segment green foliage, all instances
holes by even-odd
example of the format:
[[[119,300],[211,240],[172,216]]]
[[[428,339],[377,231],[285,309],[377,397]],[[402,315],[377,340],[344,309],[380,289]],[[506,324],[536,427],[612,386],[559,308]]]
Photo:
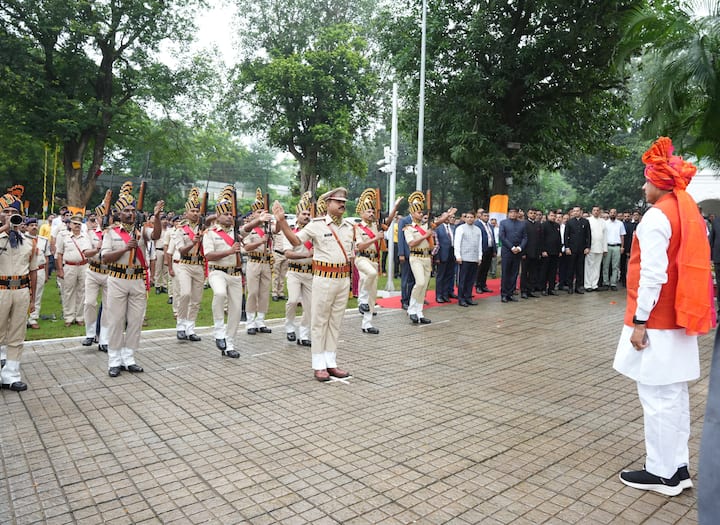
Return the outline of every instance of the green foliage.
[[[638,111],[646,138],[653,139],[660,135],[670,136],[680,151],[689,151],[716,164],[720,162],[720,90],[718,79],[720,75],[720,1],[700,2],[655,2],[647,4],[630,18],[628,30],[623,42],[623,49],[626,54],[641,53],[638,71],[640,79],[639,84],[643,100]]]
[[[429,4],[427,31],[427,79],[425,103],[425,151],[428,156],[455,164],[465,174],[467,190],[477,199],[505,190],[506,169],[512,169],[514,189],[522,186],[540,167],[555,168],[565,165],[581,153],[598,151],[606,140],[607,130],[620,125],[624,114],[623,79],[610,65],[619,38],[621,15],[641,0],[580,0],[517,2],[451,0],[447,2]],[[406,104],[401,120],[406,131],[413,132],[416,127],[420,33],[417,3],[409,1],[405,9],[385,13],[381,29],[383,50],[405,84]],[[507,147],[510,142],[521,143],[519,151]]]
[[[332,180],[339,175],[348,173],[363,174],[366,168],[364,160],[357,155],[356,143],[372,112],[376,81],[368,56],[368,45],[361,26],[354,23],[362,5],[347,4],[347,10],[336,3],[276,2],[272,0],[253,2],[239,1],[240,8],[247,22],[244,46],[246,58],[235,72],[233,89],[228,99],[230,120],[235,128],[246,128],[264,135],[270,145],[291,153],[301,166],[300,191],[315,190],[320,178]]]

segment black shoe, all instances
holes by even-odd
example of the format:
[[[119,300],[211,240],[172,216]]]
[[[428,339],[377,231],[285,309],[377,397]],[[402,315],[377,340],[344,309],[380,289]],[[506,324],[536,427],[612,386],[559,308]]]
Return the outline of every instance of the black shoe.
[[[518,302],[518,299],[516,297],[512,296],[508,296],[507,299],[512,302]]]
[[[546,296],[548,295],[548,291],[546,290],[542,290],[541,293],[542,296]]]
[[[508,298],[504,296],[500,298],[502,303],[506,303],[508,302]]]
[[[436,298],[436,302],[439,303],[445,303],[450,302],[447,299],[443,298]]]
[[[232,358],[238,358],[241,356],[240,355],[237,351],[233,350],[221,350],[221,354],[222,356],[226,356]]]
[[[535,298],[539,297],[532,292],[529,292],[525,295],[527,295],[527,297],[531,298]]]
[[[468,300],[467,303],[468,305],[473,306],[478,305],[478,302],[474,300],[470,299],[472,300]]]
[[[679,494],[684,490],[680,485],[679,475],[677,471],[670,480],[652,474],[643,469],[639,471],[627,471],[621,472],[619,477],[624,484],[637,489],[654,491],[667,496],[674,496]]]
[[[10,384],[2,383],[2,389],[7,389],[18,392],[24,391],[28,388],[26,384],[20,381],[17,381]]]
[[[121,368],[118,366],[114,367],[110,367],[108,370],[108,375],[111,377],[118,377],[120,374]]]
[[[192,342],[197,342],[201,341],[201,337],[194,333],[187,336],[187,340],[191,341]]]
[[[553,296],[557,295],[555,291],[551,290],[548,290],[547,293],[548,296]]]
[[[447,296],[450,298],[454,299],[458,299],[458,295],[454,294],[455,293],[451,293]]]
[[[186,340],[189,338],[184,330],[180,330],[182,331],[177,331],[176,336],[178,340]]]
[[[104,344],[100,344],[99,346],[98,344],[98,351],[105,353],[109,352],[108,351],[108,345]]]
[[[693,487],[693,484],[689,474],[688,468],[687,466],[683,466],[678,468],[676,475],[677,475],[679,480],[679,484],[682,489],[688,489]]]
[[[0,368],[4,367],[6,363],[6,361],[7,360],[3,359],[1,360],[0,361]]]
[[[263,327],[260,327],[256,330],[260,333],[272,333],[272,331],[269,327],[265,326],[261,326]]]
[[[272,296],[272,301],[275,302],[279,301],[279,300],[278,296]]]
[[[91,346],[93,343],[94,345],[94,337],[87,337],[81,342],[82,346]]]
[[[121,366],[121,369],[132,373],[140,373],[144,372],[144,369],[140,366],[136,364],[130,364],[132,365],[125,366]]]
[[[419,320],[420,324],[431,324],[431,320],[427,318],[423,317],[422,316]]]
[[[589,293],[596,291],[596,289],[592,288],[586,288],[585,291]]]
[[[220,339],[216,338],[215,341],[216,347],[222,351],[226,351],[227,347],[226,339]]]
[[[585,292],[586,291],[582,288],[576,288],[575,291],[575,293],[580,294],[584,294]]]
[[[281,295],[277,297],[280,301],[282,301],[286,300],[286,296],[282,295]]]
[[[402,309],[404,310],[408,310],[409,304],[407,303],[402,303]]]
[[[467,307],[470,305],[465,301],[459,301],[458,304],[458,306],[463,307]]]
[[[158,295],[161,293],[161,288],[157,287],[155,287],[155,294]]]
[[[417,315],[413,314],[409,315],[409,317],[413,324],[417,324],[419,323],[419,319]]]
[[[613,291],[617,291],[617,286],[610,286],[610,290]]]
[[[167,304],[168,304],[172,305],[173,303],[173,297],[169,297],[167,300]]]
[[[528,299],[528,294],[526,293],[522,293],[521,296],[522,299]]]
[[[295,332],[290,332],[286,334],[286,336],[288,341],[292,342],[296,341],[296,336]]]
[[[366,313],[370,311],[369,305],[367,304],[362,303],[358,305],[359,312],[362,314]]]
[[[480,286],[476,286],[475,289],[476,292],[479,293],[483,293],[483,288]]]
[[[362,328],[362,332],[364,333],[375,334],[379,334],[379,329],[378,329],[374,327],[370,327],[368,328]]]
[[[250,335],[256,335],[257,333],[257,329],[255,328],[251,328],[247,329],[247,334]]]
[[[486,287],[482,287],[481,290],[484,293],[491,293],[492,291],[492,290]]]
[[[297,341],[297,345],[308,347],[311,347],[311,341],[309,340],[300,339]]]

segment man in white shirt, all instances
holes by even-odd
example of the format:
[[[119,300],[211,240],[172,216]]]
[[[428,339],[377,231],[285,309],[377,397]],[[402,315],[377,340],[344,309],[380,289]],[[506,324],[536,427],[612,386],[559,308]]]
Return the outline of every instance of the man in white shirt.
[[[611,209],[609,213],[609,218],[606,222],[607,250],[603,258],[603,284],[610,287],[611,291],[616,291],[620,272],[620,260],[624,253],[624,241],[626,232],[623,222],[617,219],[617,209]]]
[[[590,226],[591,239],[590,250],[585,258],[584,277],[585,290],[589,292],[598,290],[598,283],[600,275],[600,268],[604,255],[607,251],[606,228],[606,223],[600,216],[600,206],[593,206],[590,217],[587,219]]]

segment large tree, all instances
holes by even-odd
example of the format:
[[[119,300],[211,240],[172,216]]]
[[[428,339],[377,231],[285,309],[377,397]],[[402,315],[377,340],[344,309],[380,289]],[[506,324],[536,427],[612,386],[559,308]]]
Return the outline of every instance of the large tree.
[[[476,199],[492,193],[506,193],[510,175],[516,185],[536,175],[540,167],[558,168],[581,153],[599,150],[624,118],[623,79],[611,64],[619,39],[623,14],[639,4],[641,0],[522,0],[511,2],[504,0],[447,0],[442,2],[430,2],[427,20],[427,76],[425,98],[425,150],[428,156],[440,158],[457,165],[465,174],[468,188]],[[405,128],[413,133],[417,128],[417,103],[420,44],[419,3],[415,0],[409,0],[407,8],[398,15],[388,11],[384,17],[383,45],[389,61],[405,84],[406,108],[402,120]]]
[[[229,98],[231,121],[237,128],[245,127],[262,135],[270,145],[288,152],[300,163],[300,191],[315,191],[319,180],[338,172],[364,173],[365,163],[357,153],[356,145],[373,112],[373,100],[376,89],[376,77],[371,68],[366,32],[362,24],[363,16],[369,12],[370,2],[330,1],[306,2],[299,0],[238,0],[244,23],[241,30],[241,53],[245,59],[238,66]]]
[[[133,101],[173,95],[185,79],[175,75],[156,59],[160,43],[167,39],[189,39],[193,8],[202,0],[3,0],[0,4],[0,94],[9,109],[0,119],[12,119],[35,137],[52,144],[61,143],[68,204],[79,207],[85,206],[94,189],[114,121]]]

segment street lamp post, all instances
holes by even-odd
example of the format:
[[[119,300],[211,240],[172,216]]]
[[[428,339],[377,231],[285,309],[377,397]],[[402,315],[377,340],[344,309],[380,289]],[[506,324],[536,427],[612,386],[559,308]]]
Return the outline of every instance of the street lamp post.
[[[422,7],[421,38],[420,82],[419,91],[419,112],[418,135],[417,165],[416,170],[416,191],[422,191],[424,132],[424,109],[425,87],[425,73],[426,51],[426,38],[427,0],[423,0]]]

